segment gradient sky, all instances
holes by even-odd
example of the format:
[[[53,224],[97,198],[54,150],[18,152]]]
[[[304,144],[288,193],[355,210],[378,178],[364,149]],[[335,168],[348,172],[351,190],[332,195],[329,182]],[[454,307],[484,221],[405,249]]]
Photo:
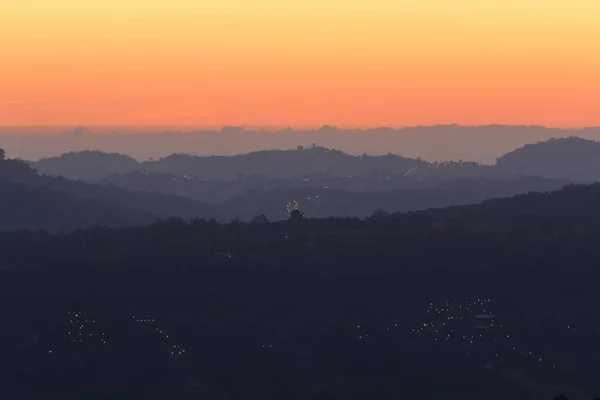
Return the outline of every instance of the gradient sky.
[[[444,123],[477,124],[541,124],[553,126],[600,125],[600,0],[99,0],[0,0],[0,125],[160,125],[211,126],[217,125],[308,126],[331,124],[342,126],[397,126]]]

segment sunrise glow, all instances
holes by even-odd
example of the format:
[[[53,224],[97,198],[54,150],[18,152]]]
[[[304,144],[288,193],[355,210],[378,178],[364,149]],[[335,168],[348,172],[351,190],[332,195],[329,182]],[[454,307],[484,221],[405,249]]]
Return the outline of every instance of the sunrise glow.
[[[333,124],[341,126],[396,126],[445,123],[482,124],[492,123],[567,126],[600,125],[600,2],[596,0],[233,0],[205,1],[199,0],[3,0],[0,5],[0,125],[13,126],[87,124],[91,125],[224,125],[291,126]]]

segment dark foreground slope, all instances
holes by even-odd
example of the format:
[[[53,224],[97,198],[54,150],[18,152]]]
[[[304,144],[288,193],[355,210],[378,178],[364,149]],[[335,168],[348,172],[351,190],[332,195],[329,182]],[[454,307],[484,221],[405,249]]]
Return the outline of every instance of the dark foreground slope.
[[[597,284],[600,274],[600,215],[550,215],[517,208],[510,214],[489,212],[460,216],[429,214],[374,217],[363,221],[349,218],[304,219],[296,213],[291,221],[252,224],[172,219],[147,226],[121,229],[100,228],[58,235],[27,232],[0,234],[0,263],[3,267],[0,292],[2,318],[8,328],[2,332],[3,395],[9,399],[19,389],[35,398],[78,398],[101,394],[106,398],[179,399],[195,398],[228,399],[396,399],[400,398],[501,399],[550,398],[559,391],[592,399],[599,392],[600,354]],[[493,330],[477,331],[473,313],[493,313],[498,322]],[[547,196],[568,196],[583,203],[595,185]],[[73,336],[71,321],[84,333]]]
[[[156,220],[156,215],[113,205],[96,200],[80,198],[68,195],[62,192],[42,187],[33,187],[0,180],[0,230],[9,231],[26,229],[52,231],[66,231],[98,225],[113,226],[113,227],[148,224]]]

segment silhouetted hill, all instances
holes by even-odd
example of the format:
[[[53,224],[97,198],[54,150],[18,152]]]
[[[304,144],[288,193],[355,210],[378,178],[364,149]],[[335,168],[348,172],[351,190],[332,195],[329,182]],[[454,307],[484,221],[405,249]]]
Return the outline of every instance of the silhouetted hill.
[[[561,190],[531,192],[524,194],[520,194],[507,198],[499,198],[487,200],[477,205],[455,206],[437,210],[427,210],[425,214],[440,216],[450,216],[462,218],[477,217],[524,217],[528,216],[543,217],[600,217],[600,183],[586,185],[577,185],[571,184],[564,186]]]
[[[38,161],[30,163],[37,170],[45,174],[53,176],[62,176],[71,179],[93,180],[98,179],[110,174],[128,172],[134,170],[138,167],[138,162],[134,159],[128,156],[114,153],[104,153],[97,151],[87,151],[65,153],[58,157],[43,158]]]
[[[160,217],[167,217],[178,216],[187,218],[209,216],[214,216],[213,210],[208,206],[185,197],[159,193],[150,193],[132,191],[116,187],[87,184],[81,181],[72,181],[62,177],[55,177],[39,175],[25,163],[17,160],[11,160],[1,159],[0,164],[0,180],[14,184],[6,188],[25,196],[21,208],[25,213],[28,207],[39,203],[29,203],[25,197],[35,194],[41,197],[39,206],[43,205],[45,193],[49,196],[48,201],[54,206],[58,206],[60,198],[65,198],[65,205],[75,201],[80,203],[91,202],[86,206],[79,206],[80,210],[86,207],[91,207],[93,216],[90,220],[95,224],[102,224],[102,210],[108,210],[111,206],[115,208],[115,212],[106,211],[106,225],[115,225],[116,221],[113,215],[122,215],[123,219],[117,226],[127,225],[128,221],[134,222],[142,220],[147,222]],[[80,217],[74,210],[73,219],[69,221],[69,214],[61,213],[66,220],[56,225],[57,229],[64,226],[77,227],[84,227],[88,220]],[[42,213],[53,214],[52,207],[46,210],[42,207],[38,210],[30,210],[33,216]],[[37,225],[29,226],[23,223],[22,227],[37,227]],[[8,194],[14,200],[16,195]],[[100,203],[102,207],[98,208]]]
[[[555,180],[532,177],[506,178],[485,178],[481,177],[452,180],[429,186],[394,190],[353,191],[319,187],[307,188],[283,188],[267,190],[255,190],[225,201],[222,206],[224,213],[238,216],[248,222],[253,216],[264,214],[272,221],[288,218],[288,207],[298,207],[307,216],[316,218],[337,217],[368,217],[376,210],[384,211],[388,213],[424,210],[428,208],[467,204],[476,204],[489,199],[511,196],[532,191],[540,191],[557,190],[569,182],[562,180]]]
[[[69,195],[59,191],[41,187],[32,187],[11,182],[0,180],[0,230],[4,231],[28,229],[35,230],[43,230],[52,232],[70,230],[98,225],[117,227],[152,223],[156,219],[155,215],[136,210],[117,206],[92,199],[87,199]]]
[[[151,192],[163,195],[185,196],[195,200],[222,203],[201,214],[227,220],[237,216],[249,222],[256,215],[264,214],[271,220],[280,220],[288,217],[288,205],[295,202],[308,216],[322,218],[332,216],[346,216],[365,217],[378,210],[390,213],[422,210],[427,208],[476,203],[495,197],[505,197],[532,191],[555,190],[570,182],[565,179],[546,179],[499,172],[495,168],[471,162],[455,162],[433,163],[391,155],[383,156],[355,156],[314,146],[310,148],[284,151],[264,151],[235,156],[201,157],[182,154],[137,164],[140,171],[109,175],[97,182],[136,191]],[[73,191],[77,194],[94,192],[92,197],[133,207],[126,192],[111,191],[112,198],[95,186],[88,187],[81,182],[77,184],[54,178],[53,185],[61,184],[60,189]],[[148,200],[145,210],[167,215],[190,217],[198,214],[193,204],[182,204],[174,215],[170,205],[159,208],[162,204],[173,203],[173,199],[164,196],[164,203],[159,201],[157,196],[154,203]],[[54,159],[65,171],[75,167],[69,165],[79,157],[90,157],[97,161],[104,156],[107,166],[114,155],[86,151],[77,156],[72,155]],[[94,169],[93,176],[99,175],[98,169]]]
[[[182,176],[210,179],[237,179],[243,176],[259,175],[270,178],[283,178],[304,177],[313,175],[338,176],[356,175],[380,171],[396,174],[404,174],[417,167],[426,167],[430,164],[418,159],[405,158],[397,155],[375,156],[354,156],[338,151],[315,146],[310,148],[299,148],[295,150],[277,150],[261,151],[235,156],[194,156],[187,154],[176,154],[153,161],[137,163],[129,157],[95,152],[70,153],[59,157],[46,159],[29,163],[42,173],[89,180],[99,179],[115,173],[122,173],[135,170]]]
[[[473,162],[426,162],[419,158],[408,158],[392,154],[376,156],[367,155],[357,156],[317,146],[292,150],[266,150],[232,156],[196,156],[188,154],[175,154],[156,160],[138,162],[128,156],[90,151],[64,154],[60,157],[46,158],[30,164],[42,173],[89,181],[104,180],[111,176],[128,174],[133,172],[166,175],[170,175],[177,179],[232,180],[258,176],[271,179],[330,178],[353,178],[376,174],[383,178],[397,176],[419,179],[451,179],[499,174],[511,176],[523,175],[565,179],[578,182],[590,182],[598,179],[597,171],[600,167],[600,142],[574,137],[563,139],[554,139],[527,145],[499,157],[495,166],[488,166]]]
[[[334,176],[354,175],[376,171],[387,171],[393,173],[405,173],[413,167],[428,164],[423,161],[393,155],[373,157],[369,156],[358,157],[349,155],[339,151],[316,147],[304,149],[276,151],[261,151],[242,155],[227,157],[222,156],[206,157],[201,157],[186,155],[173,155],[154,162],[146,162],[142,164],[145,170],[180,175],[185,175],[215,179],[233,179],[243,175],[261,175],[266,177],[275,178],[303,177],[318,174]]]
[[[236,196],[243,195],[250,191],[274,191],[323,188],[353,192],[386,191],[404,189],[417,189],[432,188],[444,183],[450,183],[458,179],[470,179],[485,176],[491,180],[501,180],[506,178],[493,175],[490,167],[474,167],[467,164],[447,164],[431,164],[426,167],[412,170],[410,174],[393,174],[389,172],[381,171],[351,176],[325,176],[316,174],[306,178],[269,178],[262,176],[247,176],[232,180],[212,180],[186,176],[173,175],[146,171],[112,175],[95,182],[104,185],[108,184],[139,191],[169,193],[189,197],[199,201],[216,202],[222,202]],[[537,190],[532,187],[528,190]]]
[[[583,182],[596,181],[599,177],[596,172],[600,167],[600,142],[574,137],[562,139],[553,139],[524,146],[499,157],[495,166],[487,166],[472,162],[426,162],[419,158],[409,158],[391,154],[375,156],[367,155],[355,156],[338,151],[316,146],[291,150],[267,150],[232,156],[197,156],[186,154],[175,154],[153,161],[138,162],[128,156],[89,151],[67,153],[59,157],[45,158],[30,164],[44,174],[64,176],[71,179],[81,179],[89,181],[99,180],[112,175],[133,172],[146,172],[184,177],[214,180],[232,180],[252,176],[261,176],[272,179],[308,178],[317,177],[353,177],[376,173],[428,179],[432,177],[450,179],[469,176],[479,176],[497,173],[513,176],[524,175],[566,179]]]
[[[554,139],[527,145],[502,156],[498,159],[496,169],[504,173],[521,174],[536,176],[568,179],[588,182],[597,181],[600,177],[600,142],[574,137],[562,139]]]

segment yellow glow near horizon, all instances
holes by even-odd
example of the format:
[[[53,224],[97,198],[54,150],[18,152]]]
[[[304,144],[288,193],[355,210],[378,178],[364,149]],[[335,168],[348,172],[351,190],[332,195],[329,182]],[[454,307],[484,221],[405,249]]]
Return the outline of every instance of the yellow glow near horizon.
[[[374,126],[449,123],[477,124],[489,123],[540,124],[564,126],[600,125],[600,2],[594,0],[312,0],[293,1],[257,0],[105,0],[101,1],[61,0],[3,0],[0,4],[0,125],[108,124],[215,125],[225,124]]]

